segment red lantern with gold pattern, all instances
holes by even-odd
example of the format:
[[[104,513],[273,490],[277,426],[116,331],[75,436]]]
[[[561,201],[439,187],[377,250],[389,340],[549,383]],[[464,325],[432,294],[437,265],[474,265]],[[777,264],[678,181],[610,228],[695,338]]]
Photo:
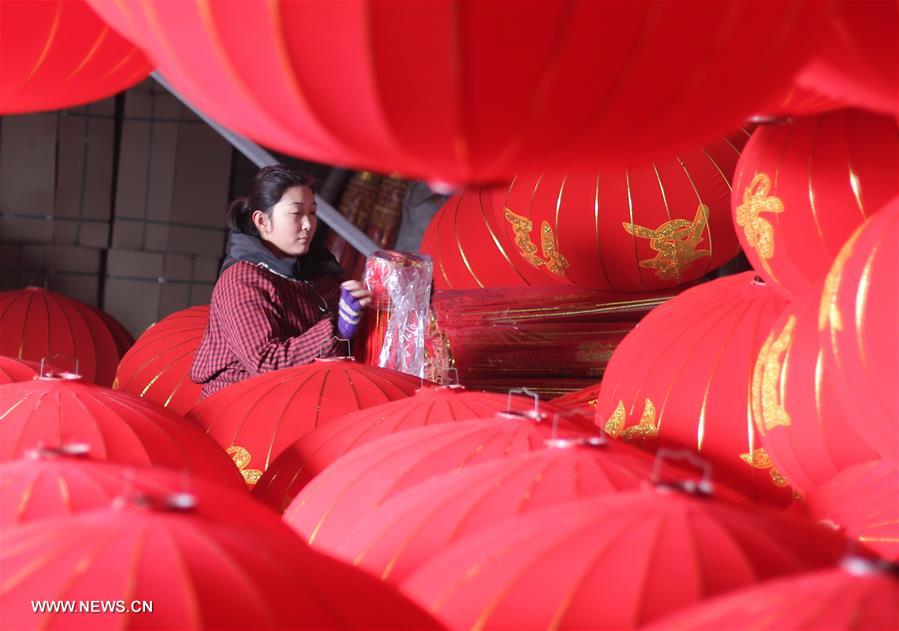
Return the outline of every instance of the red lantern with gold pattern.
[[[576,420],[561,417],[554,431],[552,421],[520,413],[499,413],[494,419],[467,421],[406,430],[371,442],[350,452],[336,461],[307,485],[296,497],[285,512],[284,519],[312,545],[330,549],[356,525],[360,519],[397,494],[439,474],[523,453],[547,448],[546,440],[554,437],[575,438],[587,436],[594,429]]]
[[[841,406],[831,379],[831,369],[826,368],[818,328],[820,289],[813,288],[806,291],[784,312],[773,326],[758,355],[752,379],[752,414],[766,451],[774,466],[798,492],[805,494],[850,466],[878,458],[877,453],[847,420],[856,412]]]
[[[748,132],[741,129],[728,137],[661,159],[632,166],[603,168],[588,174],[520,176],[508,187],[500,189],[472,189],[453,196],[433,219],[421,246],[434,260],[436,288],[566,285],[616,291],[648,291],[671,287],[699,277],[731,259],[740,249],[730,221],[730,180]]]
[[[60,109],[101,99],[119,92],[144,79],[152,69],[150,62],[138,48],[115,32],[82,0],[59,0],[36,2],[25,0],[4,0],[0,5],[0,57],[3,61],[0,76],[0,114],[20,113]]]
[[[807,498],[811,516],[823,523],[838,528],[846,535],[860,542],[893,562],[899,562],[899,503],[896,498],[899,487],[899,463],[889,460],[878,460],[857,465],[844,470],[828,482],[814,490]]]
[[[61,370],[79,373],[85,380],[106,386],[112,384],[119,357],[116,337],[110,330],[105,319],[98,316],[96,310],[68,297],[37,287],[29,287],[25,289],[0,292],[0,354],[34,362],[46,361]]]
[[[866,558],[848,557],[842,561],[841,567],[819,570],[769,581],[716,598],[663,618],[647,628],[656,631],[667,631],[673,629],[690,629],[696,631],[718,631],[722,629],[750,628],[843,631],[894,630],[899,619],[899,581],[888,565]]]
[[[774,291],[755,279],[753,273],[744,273],[715,280],[690,289],[648,314],[617,348],[605,373],[596,407],[596,421],[611,435],[652,450],[658,444],[676,445],[696,450],[713,465],[716,478],[746,493],[751,498],[781,505],[789,504],[793,495],[785,480],[773,467],[754,426],[750,411],[749,391],[755,360],[769,330],[788,303]]]
[[[536,402],[532,399],[518,396],[469,391],[460,386],[424,386],[416,391],[414,396],[363,409],[340,417],[308,433],[289,446],[268,468],[253,489],[253,494],[281,512],[311,479],[340,457],[362,445],[378,438],[413,428],[480,418],[493,418],[497,412],[508,410],[534,413],[536,419],[543,413],[548,420],[559,409],[555,406]]]
[[[824,282],[819,317],[822,344],[825,350],[824,363],[847,414],[847,420],[864,439],[883,457],[899,461],[899,399],[896,388],[899,383],[899,344],[895,343],[899,315],[899,197],[861,226],[848,240],[838,254]]]
[[[160,407],[132,396],[81,382],[77,376],[64,374],[41,377],[35,381],[4,385],[0,392],[0,462],[15,460],[33,449],[76,448],[87,453],[94,459],[139,467],[155,466],[178,470],[216,482],[240,488],[242,479],[232,462],[222,450],[191,422]]]
[[[310,364],[275,371],[255,376],[223,389],[202,400],[189,414],[234,460],[249,486],[255,485],[272,462],[293,442],[325,423],[351,412],[410,396],[424,383],[420,378],[343,359],[319,359]]]
[[[450,198],[431,220],[422,239],[419,250],[432,256],[435,289],[467,289],[503,287],[550,286],[558,283],[535,269],[517,268],[513,261],[514,253],[504,241],[500,241],[501,227],[495,220],[495,208],[501,204],[499,189],[475,187],[463,190]]]
[[[732,203],[735,226],[744,251],[757,272],[776,289],[791,297],[822,280],[841,246],[860,224],[899,193],[899,128],[895,119],[859,110],[844,109],[757,128],[742,153],[734,179]]]
[[[209,497],[145,498],[63,519],[49,519],[5,531],[0,557],[0,600],[5,628],[25,631],[49,628],[152,628],[193,630],[234,628],[251,629],[346,628],[431,629],[440,628],[426,613],[390,588],[362,572],[307,549],[288,531],[256,527],[249,515],[235,513],[230,521],[211,520],[199,505]],[[101,595],[111,601],[99,605],[123,603],[123,610],[104,611],[104,616],[82,611],[34,613],[34,599],[52,601],[63,594],[75,601],[88,602]]]
[[[509,519],[470,536],[441,551],[409,577],[399,588],[451,629],[635,629],[689,605],[763,580],[829,566],[838,558],[844,544],[841,538],[808,522],[745,504],[733,504],[706,497],[690,497],[677,491],[648,489],[595,497]]]
[[[168,408],[178,414],[185,414],[201,399],[202,385],[192,382],[189,375],[192,362],[204,334],[209,315],[209,305],[193,307],[173,313],[146,330],[120,361],[112,388],[136,395]]]
[[[739,126],[751,112],[790,85],[794,73],[817,48],[832,7],[778,0],[766,2],[764,12],[751,0],[722,3],[592,2],[463,2],[456,0],[404,3],[274,1],[263,12],[253,3],[143,1],[125,4],[91,0],[92,6],[122,33],[145,48],[167,79],[194,104],[227,127],[281,151],[324,162],[453,183],[509,181],[516,173],[541,171],[555,163],[564,172],[661,154]]]

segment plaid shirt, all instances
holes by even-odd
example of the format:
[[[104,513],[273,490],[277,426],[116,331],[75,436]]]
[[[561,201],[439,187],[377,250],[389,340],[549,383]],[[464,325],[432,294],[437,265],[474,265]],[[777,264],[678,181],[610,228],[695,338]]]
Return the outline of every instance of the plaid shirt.
[[[201,394],[205,397],[226,386],[265,372],[308,363],[317,357],[333,356],[345,350],[335,339],[335,314],[340,292],[340,279],[336,277],[323,277],[308,281],[299,281],[284,277],[260,265],[241,260],[224,270],[213,291],[208,324],[191,368],[191,380],[204,386]]]

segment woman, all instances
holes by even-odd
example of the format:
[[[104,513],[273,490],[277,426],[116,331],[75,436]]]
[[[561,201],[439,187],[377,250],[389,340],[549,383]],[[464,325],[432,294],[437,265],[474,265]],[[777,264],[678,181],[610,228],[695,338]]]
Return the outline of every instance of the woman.
[[[340,282],[341,266],[324,248],[311,248],[317,224],[315,196],[310,178],[279,165],[260,169],[252,183],[249,197],[236,200],[228,210],[229,239],[226,258],[212,296],[209,321],[191,368],[191,380],[202,385],[204,397],[228,385],[265,372],[308,363],[317,357],[335,356],[347,349],[335,336],[348,339],[356,333],[363,308],[371,303],[370,293],[357,281]]]

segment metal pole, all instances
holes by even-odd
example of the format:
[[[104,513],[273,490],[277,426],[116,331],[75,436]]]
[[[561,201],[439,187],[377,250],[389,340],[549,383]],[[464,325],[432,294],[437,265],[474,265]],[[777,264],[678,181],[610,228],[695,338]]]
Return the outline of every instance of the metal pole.
[[[222,126],[195,107],[168,82],[158,71],[154,71],[151,76],[155,80],[217,132],[246,157],[260,168],[266,166],[279,162],[269,152],[252,141]],[[369,256],[380,247],[342,215],[330,204],[316,194],[317,210],[318,217],[323,221],[354,248],[365,256]]]

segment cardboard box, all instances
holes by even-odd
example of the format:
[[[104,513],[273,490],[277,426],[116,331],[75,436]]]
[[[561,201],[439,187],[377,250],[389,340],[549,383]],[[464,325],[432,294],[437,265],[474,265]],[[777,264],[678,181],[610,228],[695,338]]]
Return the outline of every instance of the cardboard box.
[[[222,255],[226,231],[224,221],[228,197],[233,149],[222,137],[161,88],[142,84],[126,94],[113,227],[112,246],[117,249],[175,252],[216,257]]]
[[[0,289],[6,290],[23,288],[29,286],[41,286],[93,306],[98,306],[103,250],[87,247],[49,244],[45,245],[19,244],[1,244],[0,252]]]
[[[5,116],[0,119],[0,194],[0,213],[4,218],[45,217],[53,215],[55,203],[56,153],[57,146],[58,112]]]
[[[112,249],[108,252],[103,309],[120,321],[136,337],[149,326],[173,312],[196,305],[209,304],[211,293],[218,275],[219,258],[173,253]]]
[[[58,127],[58,153],[53,238],[54,242],[78,244],[102,248],[108,247],[112,215],[113,162],[115,134],[114,99],[108,99],[90,105],[61,112]]]

